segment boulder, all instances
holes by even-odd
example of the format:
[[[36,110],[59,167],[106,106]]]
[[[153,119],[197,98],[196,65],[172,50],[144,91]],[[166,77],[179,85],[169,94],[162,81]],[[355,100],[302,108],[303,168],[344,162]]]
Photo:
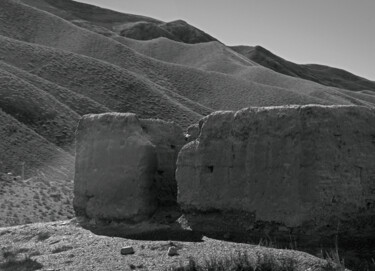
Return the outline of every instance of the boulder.
[[[134,254],[135,252],[133,247],[131,246],[127,246],[120,249],[122,250],[120,251],[122,255],[127,255]]]
[[[195,123],[197,124],[190,125],[187,129],[185,137],[186,141],[190,142],[196,140],[198,138],[200,129],[199,124],[200,123]]]
[[[293,106],[248,108],[236,112],[230,111],[221,111],[213,113],[202,120],[198,138],[183,147],[178,157],[176,175],[178,187],[178,201],[185,214],[195,214],[190,217],[192,223],[199,229],[211,231],[218,230],[252,231],[258,227],[268,228],[264,225],[276,225],[273,229],[288,228],[300,228],[303,233],[314,232],[323,227],[336,229],[338,224],[354,228],[353,223],[374,223],[375,205],[375,111],[366,107],[354,106]],[[361,229],[369,225],[359,225]]]
[[[176,247],[172,246],[168,248],[168,250],[167,255],[170,256],[174,256],[178,255],[178,251]]]
[[[175,164],[173,157],[177,156],[180,146],[174,136],[184,139],[181,128],[172,123],[158,120],[141,120],[135,114],[127,113],[106,113],[97,115],[93,114],[83,116],[78,125],[76,137],[76,154],[74,186],[74,207],[76,214],[97,220],[124,221],[138,222],[149,218],[159,206],[158,202],[162,201],[164,197],[159,199],[159,192],[164,191],[166,187],[176,187],[174,176]],[[160,172],[166,173],[160,178]],[[158,178],[157,183],[154,178]]]

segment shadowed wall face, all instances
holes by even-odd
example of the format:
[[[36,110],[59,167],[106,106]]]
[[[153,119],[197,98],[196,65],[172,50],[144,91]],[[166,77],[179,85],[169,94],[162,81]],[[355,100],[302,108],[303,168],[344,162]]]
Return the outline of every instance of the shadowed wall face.
[[[176,186],[175,175],[177,154],[184,143],[184,136],[181,128],[172,122],[148,119],[138,119],[135,114],[125,113],[107,113],[96,115],[85,115],[81,120],[77,129],[76,160],[74,187],[74,207],[77,215],[102,220],[130,221],[136,222],[148,219],[158,207],[176,204]]]
[[[141,220],[150,215],[156,208],[156,198],[151,189],[157,162],[155,148],[147,138],[135,114],[105,114],[101,115],[87,115],[80,122],[77,133],[76,162],[74,189],[74,205],[77,215],[82,215],[97,219],[118,220]]]

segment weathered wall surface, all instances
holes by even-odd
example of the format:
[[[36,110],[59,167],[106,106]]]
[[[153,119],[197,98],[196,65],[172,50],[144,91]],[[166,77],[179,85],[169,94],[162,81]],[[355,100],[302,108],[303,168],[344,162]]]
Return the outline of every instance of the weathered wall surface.
[[[291,227],[298,227],[308,223],[315,225],[335,223],[349,218],[353,219],[362,212],[375,213],[375,111],[369,108],[353,106],[291,106],[287,107],[251,108],[235,112],[229,111],[216,112],[203,119],[198,138],[183,147],[178,158],[177,165],[178,201],[186,213],[192,212],[209,213],[214,211],[247,214],[250,218],[248,222],[262,221],[279,223]]]
[[[157,169],[154,176],[158,204],[162,206],[167,205],[176,204],[177,192],[177,186],[175,177],[177,156],[180,150],[186,142],[184,137],[182,128],[173,122],[167,122],[162,120],[150,119],[140,119],[142,126],[146,133],[148,138],[156,148],[157,162]]]
[[[174,175],[176,157],[184,139],[181,128],[172,123],[156,120],[140,120],[134,114],[126,113],[108,113],[95,115],[85,115],[81,120],[77,129],[76,142],[76,160],[74,190],[74,207],[77,214],[96,219],[140,221],[146,219],[154,212],[161,202],[174,199],[166,197],[162,192],[167,188],[176,191],[176,185]]]

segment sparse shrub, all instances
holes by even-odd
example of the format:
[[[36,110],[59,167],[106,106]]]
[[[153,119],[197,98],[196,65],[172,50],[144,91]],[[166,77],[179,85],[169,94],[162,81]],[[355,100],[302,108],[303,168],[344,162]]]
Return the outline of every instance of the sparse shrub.
[[[47,239],[51,236],[51,234],[47,232],[39,232],[37,235],[37,240],[39,241],[43,241]]]
[[[1,252],[2,256],[3,259],[8,260],[14,260],[17,255],[17,253],[14,249],[7,247],[3,248],[2,248]]]
[[[259,241],[258,246],[266,247],[271,248],[277,248],[277,249],[281,248],[279,244],[275,241],[274,241],[271,239],[265,239],[261,238]]]
[[[73,249],[73,247],[71,246],[64,246],[66,245],[59,247],[53,250],[52,253],[54,254],[67,251]]]
[[[11,233],[11,231],[9,230],[2,230],[4,231],[0,231],[0,236],[1,236]]]
[[[327,263],[323,268],[324,271],[343,271],[347,270],[345,268],[344,259],[340,259],[342,258],[340,257],[337,249],[336,250],[332,250],[326,253],[326,257]]]
[[[0,270],[5,271],[29,271],[41,269],[43,265],[27,256],[26,255],[23,259],[19,260],[8,260],[3,263],[0,263]]]
[[[37,254],[34,253],[33,255],[29,254],[22,254],[29,251],[28,249],[24,248],[19,249],[15,249],[7,247],[2,249],[2,262],[0,262],[0,270],[5,271],[31,271],[41,269],[43,266],[35,260],[31,259],[30,257]]]
[[[239,252],[237,255],[233,255],[222,258],[210,258],[205,260],[203,264],[198,263],[192,258],[190,258],[188,263],[186,266],[172,267],[166,270],[171,271],[224,271],[228,270],[235,271],[293,271],[297,270],[297,266],[295,260],[291,258],[286,258],[282,260],[278,260],[271,254],[258,254],[256,259],[250,257],[248,254]]]

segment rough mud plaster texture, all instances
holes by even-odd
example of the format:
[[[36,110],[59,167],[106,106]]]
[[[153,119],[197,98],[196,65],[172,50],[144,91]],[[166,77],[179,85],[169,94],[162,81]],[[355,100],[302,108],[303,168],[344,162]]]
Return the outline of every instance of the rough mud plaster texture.
[[[107,113],[96,115],[92,114],[83,116],[78,125],[76,137],[76,159],[74,189],[74,207],[77,214],[96,219],[111,220],[126,220],[138,222],[147,219],[158,207],[159,202],[163,200],[160,196],[160,191],[164,191],[166,187],[176,186],[174,177],[175,163],[172,158],[177,156],[179,146],[172,137],[178,133],[179,127],[173,123],[157,120],[139,120],[135,114],[127,113]],[[156,178],[162,170],[166,176]],[[171,151],[167,151],[163,144],[167,144]],[[184,140],[181,130],[180,140]],[[176,132],[175,134],[170,134],[171,130]],[[173,150],[170,145],[175,144]]]
[[[176,204],[177,192],[177,187],[175,175],[176,169],[176,162],[178,154],[180,150],[186,142],[182,128],[173,122],[167,122],[162,120],[148,119],[141,119],[141,123],[143,128],[146,133],[146,136],[156,149],[157,163],[157,169],[154,175],[155,184],[158,203],[159,206],[168,206],[172,204]]]
[[[250,213],[254,216],[254,220],[280,223],[290,227],[298,227],[306,222],[318,225],[350,217],[354,219],[356,215],[365,210],[374,211],[375,193],[375,111],[366,107],[350,106],[311,106],[268,107],[244,109],[236,112],[228,111],[215,112],[203,119],[198,138],[183,147],[178,158],[177,165],[178,201],[185,212],[206,212],[217,211]]]

